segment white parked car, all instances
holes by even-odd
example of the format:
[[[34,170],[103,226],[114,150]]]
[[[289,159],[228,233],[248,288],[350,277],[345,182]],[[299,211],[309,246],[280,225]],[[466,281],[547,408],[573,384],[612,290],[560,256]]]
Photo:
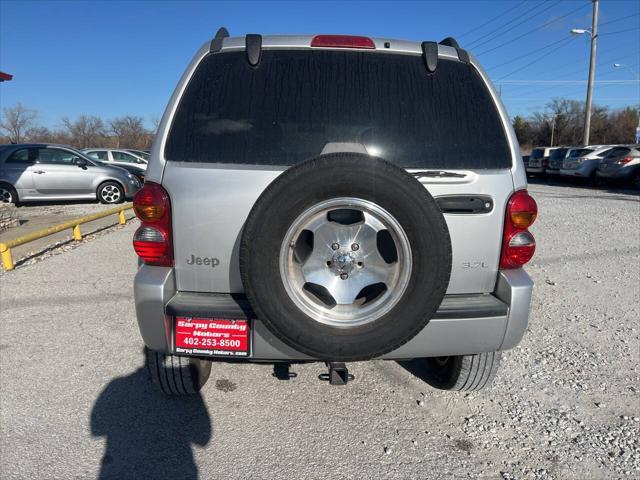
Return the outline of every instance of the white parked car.
[[[129,165],[134,164],[146,170],[147,165],[147,160],[127,150],[121,149],[91,148],[82,150],[84,153],[91,158],[110,164],[121,165]]]

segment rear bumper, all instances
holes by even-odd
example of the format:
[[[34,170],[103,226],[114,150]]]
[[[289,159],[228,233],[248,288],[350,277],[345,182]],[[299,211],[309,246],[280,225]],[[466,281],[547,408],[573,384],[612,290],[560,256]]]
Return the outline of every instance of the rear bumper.
[[[584,178],[589,178],[593,176],[596,170],[597,166],[597,162],[590,161],[586,161],[581,164],[575,168],[560,169],[560,174],[563,176],[579,177]]]
[[[422,357],[470,354],[510,349],[518,344],[527,328],[533,282],[523,269],[501,271],[493,294],[471,295],[447,295],[433,318],[421,332],[404,345],[382,357],[386,359],[408,359]],[[252,324],[251,352],[247,360],[261,361],[314,360],[306,355],[293,349],[273,336],[260,320],[255,318],[250,306],[243,295],[176,292],[173,268],[142,266],[135,277],[134,292],[138,324],[144,343],[152,350],[173,353],[173,320],[174,316],[250,319]]]
[[[622,167],[618,167],[610,168],[603,170],[598,169],[596,172],[596,177],[614,180],[627,180],[631,179],[637,168],[640,168],[640,167],[634,166],[636,168]]]

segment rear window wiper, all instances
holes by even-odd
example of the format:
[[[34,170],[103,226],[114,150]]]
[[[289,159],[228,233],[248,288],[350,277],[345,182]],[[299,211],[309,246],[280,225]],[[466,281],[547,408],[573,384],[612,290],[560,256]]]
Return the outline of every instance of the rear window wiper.
[[[411,172],[416,178],[427,177],[434,178],[438,177],[447,178],[463,178],[467,175],[460,173],[452,172],[437,170],[428,170],[426,171]]]

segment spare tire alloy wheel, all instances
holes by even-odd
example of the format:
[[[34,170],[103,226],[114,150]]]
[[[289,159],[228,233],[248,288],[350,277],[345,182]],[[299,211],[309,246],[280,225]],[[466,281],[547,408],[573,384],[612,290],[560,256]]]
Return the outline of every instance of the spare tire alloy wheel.
[[[374,321],[384,315],[399,301],[407,287],[412,267],[411,252],[408,239],[403,229],[391,214],[378,205],[362,199],[346,197],[323,201],[310,208],[294,221],[283,241],[280,253],[280,273],[285,289],[298,308],[316,321],[337,327],[349,327]]]
[[[439,306],[448,286],[451,267],[451,243],[446,223],[437,205],[424,186],[404,170],[382,159],[354,153],[336,153],[311,159],[291,167],[275,179],[257,200],[246,222],[240,245],[240,269],[245,292],[257,316],[273,334],[294,349],[321,360],[346,361],[370,359],[392,351],[415,336],[428,322]]]

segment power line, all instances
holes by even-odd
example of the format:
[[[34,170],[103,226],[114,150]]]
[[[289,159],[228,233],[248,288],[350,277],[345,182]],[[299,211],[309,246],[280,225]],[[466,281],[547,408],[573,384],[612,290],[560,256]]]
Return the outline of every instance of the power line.
[[[524,0],[511,8],[494,17],[483,24],[463,34],[458,36],[458,39],[464,38],[466,36],[472,33],[485,27],[489,24],[516,9],[527,2],[527,0]]]
[[[603,36],[617,34],[631,31],[635,31],[640,30],[640,27],[635,27],[637,28],[632,28],[620,30],[612,32],[608,32],[601,34],[599,34],[599,36]]]
[[[536,94],[540,92],[547,92],[547,99],[555,95],[558,89],[562,89],[574,86],[573,80],[562,80],[560,79],[580,73],[585,74],[586,65],[578,69],[574,69],[561,75],[554,74],[554,79],[547,80],[543,79],[529,80],[513,80],[497,81],[493,83],[498,83],[504,87],[522,89],[526,89],[526,94]],[[639,58],[640,52],[628,53],[622,56],[617,55],[608,57],[606,61],[601,60],[598,70],[598,77],[605,75],[609,75],[614,70],[602,72],[602,66],[615,61],[625,60],[630,57]],[[618,45],[602,50],[601,55],[607,55],[611,53],[620,51]],[[531,89],[529,85],[545,85],[540,88],[535,88]],[[595,84],[599,84],[598,79]],[[549,91],[553,88],[553,92]],[[564,67],[559,70],[564,70]]]
[[[540,11],[533,14],[523,19],[519,22],[513,25],[508,29],[496,34],[485,40],[477,44],[478,41],[487,36],[487,35],[473,42],[468,46],[475,49],[478,48],[511,31],[523,24],[529,21],[539,15],[549,10],[559,4],[562,0],[559,0],[554,3],[548,6]],[[520,17],[516,17],[515,19],[499,28],[496,31],[500,30],[515,20],[517,20],[526,14],[522,14]],[[527,13],[540,7],[545,5],[546,1],[545,3],[537,5],[532,9],[528,10]]]
[[[597,26],[599,27],[620,21],[626,20],[640,15],[640,11],[636,13],[631,15],[627,15],[610,20],[606,22],[601,23]]]
[[[561,72],[567,68],[572,66],[572,64],[569,64],[554,70],[554,79],[560,79],[568,77],[578,73],[584,73],[587,67],[583,66],[577,69],[573,69],[568,72],[558,75],[558,72]],[[602,56],[610,53],[615,51],[619,51],[620,47],[616,45],[612,48],[604,49],[599,52],[599,59],[600,66],[603,64]],[[610,61],[620,60],[624,60],[633,56],[637,59],[640,53],[635,52],[630,54],[626,54],[621,57],[617,55],[613,59],[612,57]],[[608,63],[609,59],[608,61],[604,63]]]
[[[551,20],[512,39],[488,50],[476,54],[476,56],[480,56],[495,50],[504,46],[513,44],[513,42],[521,38],[537,31],[568,16],[589,5],[590,4],[584,4],[577,8],[560,17]]]
[[[563,41],[561,45],[559,45],[555,48],[523,66],[503,76],[501,80],[513,74],[521,71],[536,63],[545,58],[551,54],[564,47],[573,40],[575,40],[575,37],[569,37]]]
[[[523,13],[514,17],[510,20],[487,33],[484,34],[469,42],[468,46],[473,46],[473,45],[489,36],[490,36],[508,26],[530,12],[535,10],[542,6],[547,2],[552,0],[543,0],[542,3],[536,4],[531,8],[527,10]]]
[[[500,67],[514,62],[520,60],[538,52],[546,49],[559,43],[564,42],[568,39],[566,37],[551,43],[539,48],[524,54],[518,56],[512,59],[497,65],[490,67],[486,68],[486,70],[492,70]]]

